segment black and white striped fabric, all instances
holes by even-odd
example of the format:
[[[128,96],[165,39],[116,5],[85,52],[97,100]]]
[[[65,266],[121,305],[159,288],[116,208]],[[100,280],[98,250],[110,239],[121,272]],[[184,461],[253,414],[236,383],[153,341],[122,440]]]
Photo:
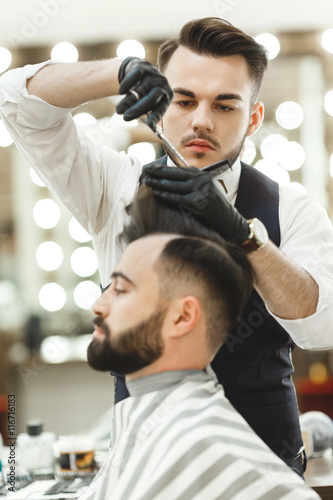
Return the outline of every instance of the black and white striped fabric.
[[[128,383],[131,397],[115,405],[110,454],[93,482],[79,500],[276,500],[303,500],[319,499],[316,493],[306,486],[303,480],[279,459],[252,430],[224,396],[223,390],[210,370],[204,372],[192,370],[154,375]],[[157,377],[159,382],[157,391],[153,381]]]

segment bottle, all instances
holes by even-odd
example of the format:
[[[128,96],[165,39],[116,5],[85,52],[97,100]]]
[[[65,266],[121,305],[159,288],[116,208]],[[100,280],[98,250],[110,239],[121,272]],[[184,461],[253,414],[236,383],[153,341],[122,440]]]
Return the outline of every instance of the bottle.
[[[19,434],[17,442],[18,450],[18,460],[19,466],[24,468],[29,472],[37,473],[42,470],[53,470],[55,458],[54,456],[53,445],[55,441],[55,434],[51,432],[43,432],[43,425],[41,421],[38,420],[28,421],[26,428],[27,432]]]
[[[6,484],[5,477],[3,471],[3,464],[5,451],[4,446],[3,439],[1,433],[0,434],[0,487]]]
[[[94,440],[92,436],[86,435],[69,435],[67,436],[60,436],[57,445],[59,452],[60,475],[65,476],[70,475],[89,475],[95,470],[94,451]]]

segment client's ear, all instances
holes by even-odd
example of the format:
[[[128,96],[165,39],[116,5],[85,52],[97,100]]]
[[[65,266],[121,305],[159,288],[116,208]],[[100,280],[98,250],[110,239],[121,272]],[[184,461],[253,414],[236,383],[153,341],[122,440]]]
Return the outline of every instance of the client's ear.
[[[197,325],[202,317],[202,308],[198,299],[194,296],[187,296],[182,298],[173,300],[171,306],[169,319],[171,323],[169,326],[169,338],[175,338],[189,334]]]

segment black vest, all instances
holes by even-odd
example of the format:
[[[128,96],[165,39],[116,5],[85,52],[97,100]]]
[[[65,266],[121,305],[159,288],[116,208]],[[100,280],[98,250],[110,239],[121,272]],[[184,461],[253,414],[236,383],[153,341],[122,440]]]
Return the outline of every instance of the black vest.
[[[275,453],[288,463],[295,457],[302,445],[302,441],[299,423],[297,402],[291,375],[294,371],[291,359],[291,354],[294,344],[289,335],[269,314],[260,296],[254,290],[236,327],[229,333],[225,342],[213,361],[212,366],[225,391],[226,396],[234,406],[243,416],[255,431]],[[246,219],[256,217],[262,221],[266,227],[270,238],[276,245],[280,246],[279,205],[279,185],[252,167],[242,163],[240,181],[235,206]]]
[[[291,359],[291,354],[294,344],[289,335],[268,313],[260,296],[254,291],[246,306],[243,314],[234,330],[228,334],[226,341],[212,362],[212,366],[225,391],[226,396],[254,430],[281,459],[288,463],[296,456],[302,445],[302,441],[299,423],[297,401],[291,375],[294,371]],[[246,219],[256,217],[262,221],[266,227],[271,240],[279,247],[280,241],[279,210],[279,185],[252,167],[242,163],[239,187],[235,206]],[[116,402],[128,396],[123,377],[116,377]],[[165,158],[157,161],[165,163]]]

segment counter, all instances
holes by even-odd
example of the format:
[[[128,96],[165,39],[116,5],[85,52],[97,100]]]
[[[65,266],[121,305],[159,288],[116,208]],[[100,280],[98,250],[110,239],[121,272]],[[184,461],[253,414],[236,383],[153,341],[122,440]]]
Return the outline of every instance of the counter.
[[[312,458],[308,460],[307,469],[305,473],[305,477],[307,484],[315,490],[323,500],[333,500],[333,454],[331,449],[323,457],[317,458]]]

